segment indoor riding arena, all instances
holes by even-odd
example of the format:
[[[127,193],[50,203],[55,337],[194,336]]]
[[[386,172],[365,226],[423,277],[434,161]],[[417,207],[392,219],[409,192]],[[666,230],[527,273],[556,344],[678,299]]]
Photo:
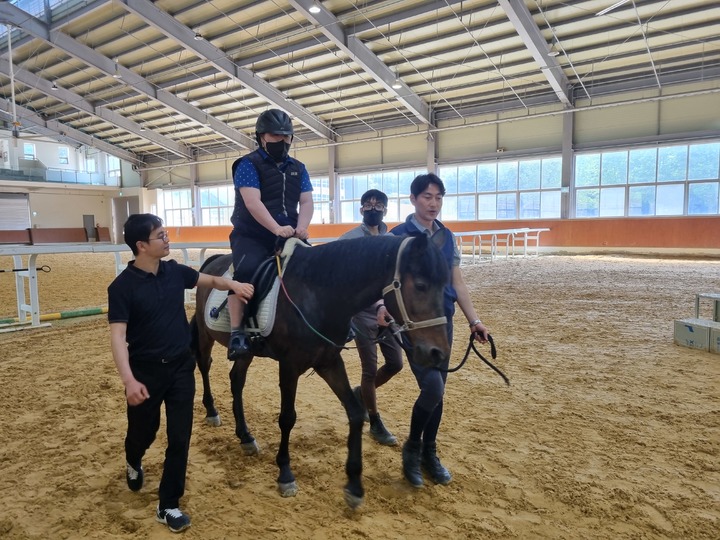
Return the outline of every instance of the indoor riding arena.
[[[279,493],[276,457],[281,441],[279,361],[256,356],[250,366],[243,398],[247,423],[261,450],[246,456],[236,434],[226,348],[215,343],[210,374],[221,425],[206,424],[199,370],[185,491],[179,506],[193,519],[184,539],[469,539],[717,540],[720,531],[720,9],[706,0],[321,0],[50,0],[11,0],[0,5],[0,408],[0,540],[178,538],[155,518],[167,443],[165,410],[157,437],[142,460],[145,486],[135,493],[128,488],[124,442],[128,423],[125,390],[111,353],[107,288],[133,257],[122,232],[129,215],[151,213],[163,219],[160,239],[170,258],[197,269],[212,255],[230,253],[231,214],[247,208],[244,197],[267,188],[264,175],[294,187],[305,171],[312,187],[311,245],[327,244],[362,225],[363,235],[374,231],[365,213],[374,211],[390,230],[426,209],[452,233],[471,304],[492,336],[498,355],[476,341],[477,351],[509,380],[509,384],[470,348],[470,318],[456,305],[450,363],[437,442],[438,455],[453,481],[414,488],[404,476],[402,452],[419,389],[403,353],[404,369],[377,390],[378,411],[399,445],[386,447],[372,439],[367,421],[362,432],[362,504],[353,509],[346,499],[349,416],[327,383],[311,368],[299,377],[289,452],[299,492],[286,498]],[[444,192],[431,202],[412,192],[412,181],[430,172],[442,180]],[[351,387],[360,385],[361,364],[354,340],[341,352]],[[289,131],[262,129],[261,119],[269,110],[288,118]],[[262,157],[256,188],[246,183],[246,155]],[[377,272],[397,273],[394,252]],[[388,198],[368,204],[363,195],[373,188]],[[195,312],[195,294],[185,295],[188,320]],[[272,158],[280,140],[286,154]]]
[[[442,459],[454,476],[451,485],[412,489],[402,477],[400,448],[380,446],[364,434],[363,449],[366,502],[358,511],[350,512],[342,499],[347,418],[339,402],[317,374],[301,378],[297,402],[298,420],[290,442],[300,491],[295,498],[281,499],[275,484],[279,401],[276,363],[269,359],[254,359],[246,391],[248,421],[262,449],[259,457],[244,457],[234,433],[225,350],[217,344],[212,372],[216,402],[224,423],[218,428],[203,425],[204,409],[197,396],[186,496],[188,510],[200,517],[185,534],[192,538],[666,538],[715,538],[718,528],[720,433],[720,356],[673,344],[673,319],[693,316],[695,291],[720,289],[718,260],[700,258],[551,255],[464,267],[473,300],[497,345],[496,365],[510,378],[510,386],[473,356],[449,379],[439,446]],[[123,391],[110,354],[108,324],[104,315],[53,321],[50,328],[1,334],[2,463],[0,532],[6,538],[155,538],[161,534],[152,516],[162,463],[162,434],[145,459],[146,486],[139,495],[126,490],[122,447],[125,427]],[[42,309],[55,312],[103,304],[113,273],[112,256],[96,254],[42,256],[52,271],[39,277]],[[418,385],[406,368],[377,392],[385,424],[402,439],[406,433]],[[468,337],[467,324],[456,319],[453,365],[462,360]],[[352,384],[359,384],[359,361],[353,349],[343,353]],[[11,306],[15,298],[2,286],[2,306]],[[479,349],[490,360],[488,346]]]

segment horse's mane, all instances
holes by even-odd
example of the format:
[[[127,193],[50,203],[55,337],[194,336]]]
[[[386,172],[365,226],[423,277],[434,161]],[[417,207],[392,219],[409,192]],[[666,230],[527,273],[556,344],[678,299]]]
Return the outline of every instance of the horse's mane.
[[[334,241],[307,249],[300,248],[295,250],[290,262],[293,276],[305,283],[314,283],[329,286],[355,281],[367,276],[368,268],[374,268],[381,272],[390,264],[394,265],[397,252],[402,238],[394,236],[383,236],[381,237],[363,237],[354,239]]]
[[[397,253],[403,237],[391,235],[364,237],[345,240],[339,240],[308,249],[295,250],[293,257],[298,264],[293,265],[291,261],[293,275],[303,282],[332,286],[350,282],[359,282],[367,277],[367,271],[383,272],[395,266]],[[426,273],[427,278],[444,279],[447,274],[446,264],[438,249],[428,244],[428,249],[424,251],[422,265],[414,264],[415,271]],[[403,257],[403,272],[411,264],[408,257]]]

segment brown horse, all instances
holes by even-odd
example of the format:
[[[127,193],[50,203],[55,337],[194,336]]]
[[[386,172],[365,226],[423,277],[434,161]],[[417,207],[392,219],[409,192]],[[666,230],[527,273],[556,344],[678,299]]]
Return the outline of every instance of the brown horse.
[[[276,458],[279,469],[278,486],[282,496],[294,496],[298,489],[290,464],[289,445],[290,433],[296,421],[295,401],[298,381],[301,374],[312,369],[325,380],[345,408],[349,420],[348,455],[346,466],[348,481],[344,489],[346,502],[353,509],[363,501],[361,441],[364,414],[361,406],[354,397],[340,353],[348,337],[351,317],[383,297],[389,312],[404,331],[415,352],[415,361],[425,365],[439,365],[448,357],[450,350],[443,311],[443,290],[449,278],[447,265],[438,247],[425,235],[414,237],[382,236],[337,241],[315,247],[295,249],[282,275],[273,329],[261,345],[254,345],[252,353],[234,362],[230,372],[236,433],[246,454],[257,454],[258,447],[246,424],[242,396],[248,370],[254,355],[270,357],[278,361],[281,395],[279,422],[281,440]],[[203,380],[203,403],[207,411],[207,422],[218,425],[219,419],[210,388],[209,375],[212,347],[216,341],[227,347],[230,334],[212,330],[206,325],[205,310],[210,289],[197,288],[196,311],[191,321],[193,333],[193,348]],[[231,263],[231,254],[209,258],[200,271],[213,275],[224,275]]]

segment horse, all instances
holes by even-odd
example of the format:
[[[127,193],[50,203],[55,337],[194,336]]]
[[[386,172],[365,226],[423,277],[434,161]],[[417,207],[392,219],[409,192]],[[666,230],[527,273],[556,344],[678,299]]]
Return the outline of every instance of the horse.
[[[290,466],[289,442],[291,431],[296,421],[295,400],[299,376],[312,369],[327,383],[344,407],[349,421],[348,454],[346,465],[347,483],[344,487],[345,502],[353,509],[363,503],[364,491],[361,479],[362,465],[361,447],[364,410],[352,392],[341,354],[349,335],[351,317],[382,298],[389,312],[404,333],[406,346],[414,347],[414,361],[424,365],[439,366],[450,354],[443,308],[443,290],[449,279],[447,264],[434,240],[437,234],[431,240],[425,235],[402,237],[392,235],[333,241],[319,246],[296,248],[285,267],[280,282],[274,326],[260,348],[253,346],[250,352],[234,362],[230,370],[235,431],[245,455],[256,455],[260,450],[246,423],[243,404],[243,390],[248,369],[255,355],[269,357],[278,361],[281,398],[279,421],[281,439],[276,458],[279,474],[277,482],[282,497],[296,496],[299,488]],[[229,333],[213,330],[206,325],[205,308],[211,289],[199,287],[196,293],[196,311],[191,320],[192,348],[203,380],[203,404],[207,410],[206,423],[220,425],[209,382],[212,346],[216,342],[228,347]],[[222,276],[232,263],[232,256],[228,254],[210,257],[199,271],[212,275]]]

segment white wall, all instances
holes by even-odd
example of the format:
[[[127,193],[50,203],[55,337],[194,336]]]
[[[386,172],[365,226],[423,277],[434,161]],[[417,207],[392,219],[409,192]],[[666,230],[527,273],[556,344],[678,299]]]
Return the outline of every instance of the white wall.
[[[71,189],[64,190],[50,189],[43,192],[29,192],[29,202],[31,214],[31,226],[43,228],[78,227],[83,227],[82,215],[95,215],[95,222],[103,226],[110,226],[111,220],[111,203],[113,192],[106,189],[102,191],[96,189],[88,188],[75,190]]]

